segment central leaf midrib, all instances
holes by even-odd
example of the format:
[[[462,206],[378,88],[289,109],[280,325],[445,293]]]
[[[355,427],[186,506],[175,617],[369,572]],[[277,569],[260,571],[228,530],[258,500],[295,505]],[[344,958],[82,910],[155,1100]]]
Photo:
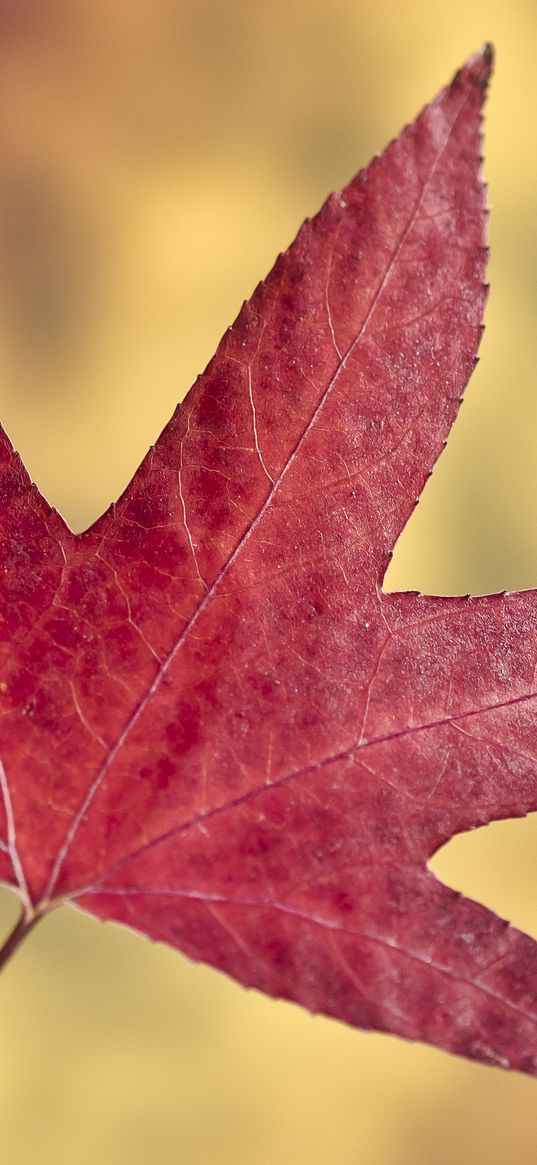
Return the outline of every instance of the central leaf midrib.
[[[236,546],[220,570],[160,666],[152,682],[130,715],[118,739],[99,768],[75,816],[55,859],[44,895],[46,899],[52,898],[65,859],[83,819],[111,766],[154,695],[167,672],[237,557],[258,526],[299,453],[332,391],[340,374],[345,368],[350,358],[366,334],[369,323],[397,263],[398,258],[405,241],[415,222],[427,190],[446,150],[462,110],[469,97],[466,93],[461,103],[425,180],[410,217],[391,255],[385,271],[379,282],[359,331],[338,363],[308,422],[286,461],[256,516],[241,536]]]

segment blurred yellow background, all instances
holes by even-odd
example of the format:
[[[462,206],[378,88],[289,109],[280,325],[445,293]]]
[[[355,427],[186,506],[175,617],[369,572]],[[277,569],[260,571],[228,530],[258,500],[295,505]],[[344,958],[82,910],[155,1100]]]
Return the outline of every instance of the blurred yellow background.
[[[263,6],[240,0],[0,0],[0,414],[35,479],[76,530],[84,527],[119,493],[259,278],[291,239],[302,219],[382,148],[486,38],[497,43],[498,63],[487,115],[486,170],[491,189],[492,291],[480,364],[448,449],[398,547],[387,585],[445,594],[537,586],[537,391],[537,191],[537,7],[533,0],[450,0],[450,4],[354,0],[275,0]],[[0,1141],[2,1158],[16,1165],[361,1165],[455,1165],[462,1161],[536,1165],[535,1083],[387,1037],[361,1033],[244,991],[219,975],[124,931],[67,909],[46,920],[6,969],[0,985]],[[536,818],[498,825],[454,841],[434,862],[440,875],[537,935],[535,880]],[[17,908],[12,894],[0,890],[0,925],[6,933]]]

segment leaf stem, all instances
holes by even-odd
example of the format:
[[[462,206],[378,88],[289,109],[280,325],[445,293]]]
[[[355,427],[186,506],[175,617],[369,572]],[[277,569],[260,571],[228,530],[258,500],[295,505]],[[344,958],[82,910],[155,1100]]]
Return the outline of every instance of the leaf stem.
[[[43,915],[37,913],[30,915],[23,910],[20,916],[4,944],[0,949],[0,970],[2,969]]]

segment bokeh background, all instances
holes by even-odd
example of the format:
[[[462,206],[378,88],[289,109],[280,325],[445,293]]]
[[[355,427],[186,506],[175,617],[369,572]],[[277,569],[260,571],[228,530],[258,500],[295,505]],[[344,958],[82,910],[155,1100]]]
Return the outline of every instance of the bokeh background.
[[[385,144],[484,39],[496,41],[498,62],[487,118],[486,169],[491,188],[492,291],[481,361],[452,439],[396,551],[387,585],[447,594],[537,586],[537,334],[534,323],[537,300],[537,7],[534,0],[449,1],[273,0],[270,6],[239,0],[0,0],[0,411],[8,431],[44,492],[78,531],[88,524],[123,487],[251,290],[304,218]],[[243,990],[212,971],[124,931],[67,909],[46,920],[3,974],[0,990],[0,1138],[2,1157],[16,1165],[123,1165],[420,1165],[483,1161],[534,1165],[537,1155],[534,1082],[382,1036],[360,1033]],[[536,821],[530,818],[455,839],[434,862],[441,876],[537,935],[535,881]],[[1,890],[0,925],[6,933],[17,910],[12,894]]]

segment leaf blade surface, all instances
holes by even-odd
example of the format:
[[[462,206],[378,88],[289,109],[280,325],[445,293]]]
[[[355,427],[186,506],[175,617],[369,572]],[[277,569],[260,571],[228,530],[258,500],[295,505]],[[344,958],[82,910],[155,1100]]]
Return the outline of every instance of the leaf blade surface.
[[[440,885],[425,865],[435,849],[458,830],[536,809],[533,688],[537,611],[534,594],[448,599],[381,592],[382,580],[392,549],[447,438],[475,360],[485,299],[485,206],[480,164],[480,115],[491,60],[487,51],[473,58],[415,122],[305,226],[225,335],[212,362],[177,411],[120,500],[85,534],[75,538],[36,493],[6,441],[3,470],[3,530],[8,579],[0,727],[4,810],[0,873],[35,904],[69,900],[102,917],[115,918],[266,991],[361,1026],[390,1030],[488,1061],[536,1072],[535,944],[487,911]]]

